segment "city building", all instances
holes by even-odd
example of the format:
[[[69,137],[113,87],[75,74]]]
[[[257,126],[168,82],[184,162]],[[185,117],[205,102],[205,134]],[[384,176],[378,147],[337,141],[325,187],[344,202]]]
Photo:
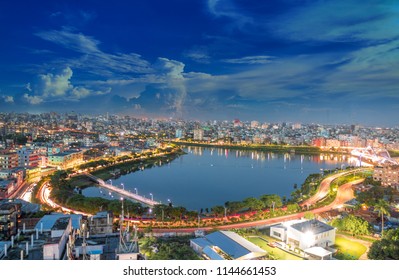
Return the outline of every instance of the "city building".
[[[194,134],[193,139],[195,140],[202,141],[204,136],[204,130],[202,129],[194,129]]]
[[[183,130],[181,129],[176,129],[175,134],[175,138],[179,139],[183,137]]]
[[[373,180],[381,182],[382,186],[395,188],[395,189],[399,190],[399,165],[386,165],[382,166],[375,166],[373,173]]]
[[[17,232],[18,224],[18,218],[20,214],[20,204],[16,203],[11,203],[7,202],[9,203],[1,203],[0,206],[0,240],[9,239],[13,234],[14,236]]]
[[[18,166],[18,154],[14,152],[2,151],[4,152],[0,152],[0,169],[10,169],[14,168]]]
[[[103,212],[99,212],[95,215],[89,218],[89,231],[90,235],[98,235],[111,234],[113,231],[113,216],[112,212],[104,211]]]
[[[51,236],[46,242],[43,247],[43,260],[58,260],[65,259],[66,244],[68,240],[68,238],[72,231],[72,219],[69,217],[59,217],[52,226],[51,231]]]
[[[21,167],[35,167],[39,166],[40,161],[40,157],[38,153],[34,150],[24,147],[22,148],[17,150],[18,158],[18,165]]]
[[[264,257],[267,253],[267,252],[247,240],[236,233],[229,231],[217,231],[199,238],[193,239],[190,240],[190,246],[199,254],[207,259],[216,260],[245,260],[258,259]]]
[[[336,229],[329,225],[315,219],[311,220],[295,220],[287,222],[271,227],[270,232],[270,236],[280,240],[284,242],[285,246],[288,250],[299,250],[304,252],[308,258],[315,259],[331,259],[333,250],[326,250],[336,243],[335,242]]]
[[[67,151],[69,152],[64,152],[51,155],[49,155],[48,160],[48,165],[51,166],[66,169],[78,164],[83,163],[83,151]]]

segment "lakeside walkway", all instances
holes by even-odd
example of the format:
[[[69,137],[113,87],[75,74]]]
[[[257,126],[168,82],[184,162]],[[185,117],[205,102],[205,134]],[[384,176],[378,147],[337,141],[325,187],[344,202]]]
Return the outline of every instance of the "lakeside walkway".
[[[103,180],[88,173],[82,173],[79,175],[84,175],[95,181],[96,183],[102,187],[107,189],[110,191],[115,192],[123,196],[140,202],[152,207],[160,203],[151,199],[147,198],[144,197],[137,194],[132,193],[128,191],[114,186],[110,184],[108,184]]]

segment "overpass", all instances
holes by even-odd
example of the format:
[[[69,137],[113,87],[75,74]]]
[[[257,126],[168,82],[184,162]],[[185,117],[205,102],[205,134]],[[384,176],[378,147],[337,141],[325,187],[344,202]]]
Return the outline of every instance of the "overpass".
[[[129,198],[147,205],[151,207],[153,207],[158,204],[160,204],[160,203],[151,199],[147,198],[144,197],[137,194],[132,193],[128,191],[114,186],[110,184],[108,184],[103,180],[88,173],[83,173],[80,175],[85,175],[88,177],[100,186],[111,191],[119,194],[123,196],[124,197]]]

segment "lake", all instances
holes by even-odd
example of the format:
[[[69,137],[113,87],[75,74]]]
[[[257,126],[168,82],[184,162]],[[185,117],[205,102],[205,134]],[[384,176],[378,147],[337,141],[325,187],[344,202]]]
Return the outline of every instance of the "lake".
[[[248,197],[258,197],[264,194],[277,194],[289,198],[295,183],[299,187],[310,173],[321,173],[323,169],[344,168],[350,164],[350,159],[343,155],[307,155],[285,154],[240,150],[233,150],[218,148],[188,147],[184,149],[187,154],[180,157],[169,163],[128,174],[112,180],[113,186],[120,186],[123,182],[125,189],[135,192],[136,187],[139,194],[150,198],[152,193],[153,199],[165,203],[170,199],[174,206],[183,206],[190,210],[197,210],[201,208],[210,208],[216,205],[222,205],[227,201],[243,200]],[[105,198],[117,198],[118,195],[111,194],[96,187],[88,187],[82,193],[87,196],[101,196]]]

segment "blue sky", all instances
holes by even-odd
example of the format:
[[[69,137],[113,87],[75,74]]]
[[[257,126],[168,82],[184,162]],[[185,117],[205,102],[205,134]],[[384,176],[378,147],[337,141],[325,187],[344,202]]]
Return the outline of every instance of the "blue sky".
[[[268,122],[287,121],[309,123],[356,123],[368,125],[398,125],[399,110],[399,2],[357,0],[311,1],[281,0],[277,1],[241,0],[155,0],[107,1],[97,0],[75,1],[15,1],[0,1],[0,110],[20,112],[76,111],[93,114],[108,112],[138,116],[195,119],[227,119],[258,120]]]

